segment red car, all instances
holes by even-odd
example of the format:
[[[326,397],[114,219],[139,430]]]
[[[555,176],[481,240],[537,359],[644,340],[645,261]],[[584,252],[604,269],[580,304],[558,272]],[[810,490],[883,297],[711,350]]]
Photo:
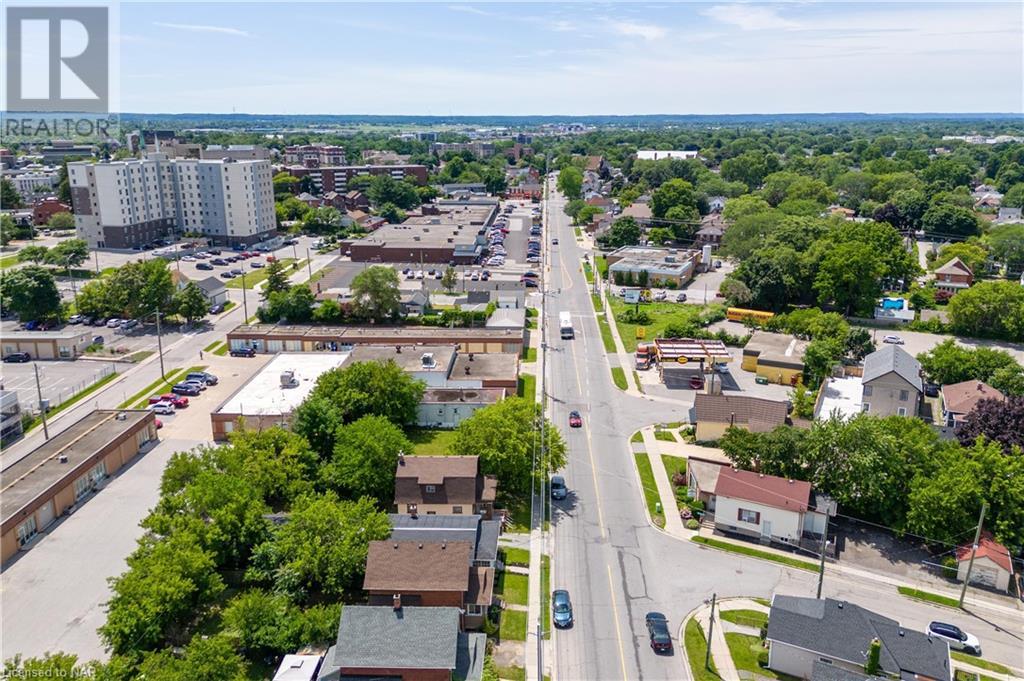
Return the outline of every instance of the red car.
[[[157,396],[151,396],[149,399],[149,405],[165,402],[172,404],[176,408],[183,408],[188,407],[189,401],[187,397],[174,394],[175,393],[168,393]]]
[[[578,411],[571,411],[569,415],[569,423],[570,427],[575,428],[582,427],[582,417]]]
[[[155,419],[155,425],[158,430],[162,428],[163,424],[161,420],[159,419]]]

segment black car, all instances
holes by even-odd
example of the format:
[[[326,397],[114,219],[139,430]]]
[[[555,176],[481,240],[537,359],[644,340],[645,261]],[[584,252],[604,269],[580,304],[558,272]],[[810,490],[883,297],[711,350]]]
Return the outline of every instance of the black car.
[[[215,258],[210,261],[211,266],[212,265],[220,266],[224,266],[228,264],[226,260],[219,258]]]
[[[207,250],[207,252],[213,255],[221,255],[222,251],[219,249],[212,249],[212,248]]]
[[[672,638],[668,626],[667,618],[663,614],[656,612],[648,612],[645,619],[649,635],[651,648],[657,653],[668,653],[672,652]]]
[[[217,385],[218,379],[216,376],[208,372],[198,371],[200,372],[191,372],[187,374],[186,381],[201,381],[208,385]]]
[[[204,262],[200,262],[196,264],[196,270],[212,270],[215,268],[212,264]]]
[[[224,304],[216,304],[211,307],[209,311],[210,314],[218,314],[224,311]]]
[[[255,357],[256,353],[253,348],[235,348],[230,350],[229,354],[233,357]]]
[[[179,395],[194,396],[198,396],[201,391],[196,385],[188,383],[180,383],[173,386],[171,392]]]
[[[924,383],[924,392],[927,397],[938,397],[939,391],[939,385],[932,383]]]
[[[9,354],[3,358],[3,362],[14,363],[25,363],[31,361],[31,357],[29,353],[25,352],[15,352]]]

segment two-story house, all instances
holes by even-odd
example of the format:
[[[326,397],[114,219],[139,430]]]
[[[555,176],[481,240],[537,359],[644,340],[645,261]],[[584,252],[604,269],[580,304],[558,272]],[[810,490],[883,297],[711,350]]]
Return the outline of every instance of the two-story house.
[[[918,413],[923,391],[920,365],[915,358],[897,345],[885,345],[883,348],[865,357],[862,379],[862,411],[878,416],[897,415],[915,417]]]
[[[1005,400],[1005,394],[981,381],[975,380],[970,380],[959,383],[946,385],[941,388],[942,408],[942,421],[945,426],[956,428],[961,426],[967,421],[968,415],[975,407],[980,400],[987,399]]]
[[[392,540],[370,542],[363,588],[369,592],[369,605],[391,605],[403,607],[459,607],[464,613],[463,625],[469,629],[481,627],[493,597],[495,571],[493,567],[472,566],[474,547],[471,542],[434,542],[398,541]]]
[[[974,278],[972,271],[960,258],[956,257],[935,269],[935,286],[936,290],[952,295],[958,291],[968,288],[973,284]]]
[[[477,514],[488,520],[493,516],[498,480],[494,476],[484,475],[479,472],[479,456],[407,456],[401,455],[397,466],[395,486],[394,512],[412,514]]]
[[[472,544],[471,561],[472,565],[478,567],[497,567],[498,547],[498,538],[501,532],[501,522],[496,520],[484,520],[478,515],[454,515],[438,514],[424,515],[390,514],[389,519],[393,528],[389,539],[396,541],[436,542],[466,542]]]

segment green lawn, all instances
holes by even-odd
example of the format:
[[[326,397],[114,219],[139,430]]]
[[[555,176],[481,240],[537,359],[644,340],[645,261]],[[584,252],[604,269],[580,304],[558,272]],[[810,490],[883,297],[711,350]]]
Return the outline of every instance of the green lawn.
[[[602,280],[607,280],[608,276],[608,265],[605,256],[597,256],[595,260],[597,268]]]
[[[512,565],[524,567],[529,567],[530,554],[529,550],[516,547],[501,547],[498,553],[502,555],[501,561],[507,566]]]
[[[605,351],[610,354],[616,353],[617,350],[609,323],[603,314],[598,310],[597,320],[602,341]]]
[[[524,353],[522,357],[522,361],[526,363],[532,363],[537,361],[537,347],[527,346],[524,349]]]
[[[954,681],[1001,681],[998,679],[985,675],[977,674],[961,669],[954,668]]]
[[[585,277],[587,283],[592,285],[594,280],[592,267],[590,263],[585,261],[583,264],[583,269]]]
[[[19,262],[17,253],[0,258],[0,269],[4,269],[15,265]]]
[[[545,554],[541,556],[541,587],[542,609],[543,621],[545,622],[544,629],[544,639],[550,639],[552,626],[551,622],[550,607],[551,592],[550,577],[550,557]]]
[[[660,503],[660,498],[648,456],[646,453],[635,453],[634,455],[642,486],[646,504],[649,514],[656,524],[660,527],[664,527],[664,514],[657,511],[656,504]]]
[[[529,374],[522,374],[518,380],[518,387],[517,394],[531,402],[536,402],[536,376]]]
[[[1014,672],[1009,668],[1001,664],[982,659],[968,654],[957,651],[950,651],[950,654],[953,659],[965,663],[997,673],[1007,675],[1014,675]]]
[[[499,629],[499,637],[502,641],[507,640],[526,641],[527,619],[527,611],[512,610],[504,609],[501,614]]]
[[[506,667],[496,666],[495,669],[498,675],[499,679],[507,681],[525,681],[526,677],[526,671],[524,667],[514,666]]]
[[[661,458],[667,474],[670,480],[675,473],[679,473],[685,476],[686,470],[686,459],[687,458],[663,454]]]
[[[745,609],[739,609],[737,610],[719,610],[719,618],[736,624],[759,628],[767,624],[768,614],[761,611]]]
[[[637,371],[633,370],[632,374],[638,391],[642,393],[644,392],[643,386],[639,375]]]
[[[611,372],[614,384],[621,390],[626,391],[628,388],[628,382],[623,368],[619,367],[612,367]]]
[[[600,295],[595,293],[591,293],[591,298],[592,304],[595,310],[600,313],[603,309],[603,304]]]
[[[245,288],[252,288],[257,284],[263,281],[267,278],[267,267],[257,269],[245,272],[244,278],[240,276],[225,282],[226,287],[239,289],[243,288],[243,278],[245,283]],[[294,258],[283,258],[279,261],[285,266],[285,272],[290,276],[293,272],[291,265],[296,262]],[[299,261],[300,266],[305,261]]]
[[[499,573],[496,579],[495,592],[501,595],[507,603],[522,605],[527,605],[528,601],[528,576],[521,574],[504,571]]]
[[[959,602],[957,599],[938,594],[899,585],[898,590],[900,594],[914,599],[929,602],[935,604],[953,608],[959,608]]]
[[[769,669],[760,667],[757,662],[758,655],[764,648],[759,637],[736,633],[725,633],[725,638],[734,664],[741,675],[744,671],[764,677],[779,679],[791,678],[785,675],[781,675]]]
[[[662,441],[675,443],[677,440],[673,433],[671,431],[667,430],[656,429],[654,432],[656,439]]]
[[[643,443],[643,434],[639,431],[635,431],[631,437],[630,442],[633,443]]]
[[[817,564],[795,558],[759,550],[754,548],[735,544],[705,537],[696,536],[691,538],[691,541],[726,551],[771,561],[812,572],[818,572]]]
[[[112,372],[58,405],[50,409],[47,413],[47,418],[52,418],[61,412],[87,397],[115,379],[119,374]],[[23,428],[25,433],[41,423],[41,417],[36,417]]]
[[[718,675],[713,658],[710,662],[711,670],[705,668],[704,662],[707,651],[706,639],[701,626],[695,619],[690,619],[686,624],[684,631],[684,644],[691,671],[691,677],[696,681],[718,681],[722,678]]]
[[[725,309],[723,305],[717,304],[702,306],[664,302],[640,304],[639,309],[651,316],[651,323],[645,325],[645,339],[650,340],[660,336],[668,325],[673,324],[694,325],[702,328],[707,320],[724,318]],[[618,314],[636,306],[624,302],[621,298],[610,297],[609,302],[612,312],[616,319],[620,336],[627,351],[634,352],[637,344],[636,330],[640,325],[618,321]]]
[[[447,455],[449,444],[455,439],[456,430],[450,430],[419,428],[409,428],[406,433],[407,438],[414,444],[412,455]]]

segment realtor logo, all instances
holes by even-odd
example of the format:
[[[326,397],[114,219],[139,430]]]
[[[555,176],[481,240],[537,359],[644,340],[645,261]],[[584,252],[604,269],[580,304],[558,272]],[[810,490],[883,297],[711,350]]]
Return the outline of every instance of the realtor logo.
[[[110,104],[110,76],[109,13],[107,7],[57,6],[47,7],[24,6],[6,8],[6,111],[40,113],[62,112],[87,113],[108,113]]]

